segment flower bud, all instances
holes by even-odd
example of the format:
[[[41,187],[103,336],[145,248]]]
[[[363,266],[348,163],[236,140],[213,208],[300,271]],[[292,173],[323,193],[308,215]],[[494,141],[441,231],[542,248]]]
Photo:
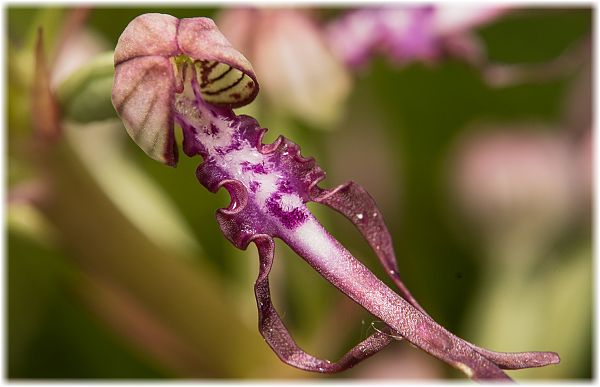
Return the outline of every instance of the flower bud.
[[[564,137],[552,133],[528,131],[491,131],[472,134],[463,140],[457,150],[457,160],[455,172],[455,182],[459,198],[466,212],[478,223],[491,232],[509,231],[515,232],[518,226],[547,235],[567,222],[573,211],[575,188],[575,161],[572,149]]]
[[[84,123],[103,120],[114,117],[114,110],[109,97],[113,82],[114,71],[113,64],[113,52],[108,52],[94,58],[88,63],[81,67],[72,74],[63,82],[59,84],[57,91],[58,96],[64,117],[70,120]]]

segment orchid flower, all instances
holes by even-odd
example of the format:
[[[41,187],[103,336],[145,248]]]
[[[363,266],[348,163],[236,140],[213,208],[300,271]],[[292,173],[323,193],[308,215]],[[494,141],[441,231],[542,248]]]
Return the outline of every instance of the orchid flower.
[[[552,133],[532,130],[531,125],[517,130],[488,130],[480,129],[468,135],[461,141],[457,151],[456,174],[456,190],[466,212],[486,231],[490,227],[498,232],[500,228],[507,232],[514,233],[520,231],[516,224],[526,224],[528,232],[545,230],[548,232],[569,223],[567,219],[575,214],[574,207],[582,203],[572,199],[579,197],[578,190],[583,184],[576,180],[578,170],[583,169],[576,162],[576,148],[563,133]]]
[[[364,67],[374,53],[383,54],[396,63],[403,64],[414,61],[432,63],[446,56],[460,57],[470,62],[477,63],[483,59],[483,49],[477,39],[469,30],[491,21],[505,12],[505,8],[496,6],[460,6],[445,5],[388,7],[359,9],[345,14],[331,22],[327,27],[327,34],[330,45],[340,59],[350,67],[356,69]]]
[[[371,196],[356,183],[350,182],[329,190],[318,186],[325,175],[312,158],[301,157],[299,146],[282,136],[269,145],[261,142],[266,131],[252,117],[235,114],[232,109],[250,103],[259,92],[259,85],[250,63],[228,43],[210,18],[179,19],[165,14],[145,14],[136,18],[128,25],[119,39],[114,55],[115,71],[112,101],[130,136],[151,158],[175,167],[178,157],[174,134],[175,122],[183,129],[183,152],[190,157],[200,155],[203,160],[196,172],[199,182],[214,193],[223,186],[231,196],[229,207],[217,210],[216,218],[226,238],[238,248],[246,249],[251,242],[257,246],[260,262],[255,288],[259,317],[259,329],[266,342],[285,363],[304,370],[326,373],[342,371],[371,356],[400,337],[462,371],[473,379],[511,379],[501,370],[535,367],[559,363],[558,354],[550,352],[498,353],[479,348],[457,337],[436,323],[419,305],[401,281],[391,239],[381,213]],[[330,283],[383,322],[385,326],[355,346],[337,362],[319,359],[303,351],[294,341],[271,302],[268,276],[274,260],[274,238],[281,239]],[[400,291],[400,295],[389,288],[332,236],[311,213],[306,204],[311,201],[323,204],[341,213],[355,225],[371,246]]]
[[[478,317],[466,320],[476,323],[467,328],[472,337],[495,345],[531,345],[542,340],[558,350],[566,358],[576,361],[589,339],[570,337],[571,349],[554,338],[556,329],[546,322],[555,320],[559,325],[572,327],[573,331],[584,331],[590,322],[588,309],[579,306],[589,304],[592,283],[588,279],[592,260],[587,248],[577,247],[578,254],[556,248],[556,241],[569,234],[573,228],[587,224],[590,203],[586,181],[591,176],[589,155],[584,150],[585,139],[576,140],[565,130],[537,125],[514,125],[510,127],[476,127],[462,135],[457,142],[452,160],[452,181],[461,213],[467,216],[461,225],[468,230],[470,225],[481,250],[481,284],[466,315]],[[558,300],[561,289],[570,289],[567,300],[578,299],[577,307],[569,310]],[[565,378],[565,366],[550,370],[548,377]],[[547,293],[545,300],[536,299],[534,294]],[[519,326],[519,332],[513,335],[511,325]],[[552,288],[542,289],[547,283],[553,283]],[[570,278],[567,273],[581,273]],[[525,378],[533,376],[524,372]]]

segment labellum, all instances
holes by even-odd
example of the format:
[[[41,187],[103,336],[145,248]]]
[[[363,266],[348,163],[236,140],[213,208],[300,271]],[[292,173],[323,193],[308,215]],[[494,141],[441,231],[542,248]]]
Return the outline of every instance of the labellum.
[[[259,314],[259,331],[282,361],[299,368],[317,372],[339,372],[378,352],[398,336],[462,371],[473,379],[511,379],[501,370],[542,366],[559,362],[558,354],[550,352],[498,353],[479,348],[455,336],[436,323],[419,305],[404,286],[399,276],[391,238],[375,202],[363,188],[352,181],[330,190],[318,187],[325,174],[312,158],[303,158],[298,145],[283,137],[270,144],[263,144],[264,129],[252,117],[235,114],[232,109],[250,103],[258,93],[258,83],[250,63],[226,41],[209,18],[180,19],[161,14],[145,14],[134,19],[121,35],[115,51],[115,76],[112,101],[130,136],[150,157],[173,167],[178,160],[173,131],[175,122],[183,129],[183,152],[190,157],[200,155],[203,160],[196,172],[199,182],[214,193],[223,186],[230,193],[231,201],[228,207],[217,211],[217,220],[226,238],[239,248],[246,249],[251,242],[256,245],[261,261],[255,292]],[[335,363],[313,357],[302,350],[294,341],[271,303],[268,276],[274,257],[274,238],[280,238],[328,281],[383,322],[385,326],[358,344]],[[400,295],[385,285],[333,237],[325,229],[305,205],[311,201],[321,203],[341,213],[353,223],[367,240],[399,289]]]

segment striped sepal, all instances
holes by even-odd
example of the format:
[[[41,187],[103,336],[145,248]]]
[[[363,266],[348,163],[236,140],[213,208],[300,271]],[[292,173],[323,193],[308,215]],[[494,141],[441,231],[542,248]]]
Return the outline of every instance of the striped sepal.
[[[239,105],[241,101],[251,98],[255,90],[255,82],[249,75],[227,64],[214,61],[203,61],[198,63],[196,67],[198,79],[200,80],[200,89],[204,100],[210,103],[218,105]]]

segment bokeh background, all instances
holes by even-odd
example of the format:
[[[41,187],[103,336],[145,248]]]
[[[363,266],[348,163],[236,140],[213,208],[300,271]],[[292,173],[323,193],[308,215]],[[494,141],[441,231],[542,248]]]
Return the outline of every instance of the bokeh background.
[[[378,51],[359,69],[345,65],[326,33],[328,25],[353,10],[341,8],[261,9],[249,19],[231,9],[197,8],[31,8],[7,7],[7,198],[6,211],[7,367],[9,379],[245,378],[278,379],[393,378],[464,378],[457,371],[401,341],[348,371],[334,376],[302,372],[281,363],[259,336],[252,286],[258,270],[255,247],[240,252],[224,239],[215,221],[213,211],[228,204],[227,193],[211,194],[198,184],[193,173],[201,160],[182,157],[176,170],[147,158],[128,137],[110,105],[111,51],[126,24],[140,13],[163,12],[179,17],[214,16],[224,33],[254,64],[263,88],[256,102],[240,111],[255,116],[269,131],[267,142],[282,133],[302,146],[304,156],[315,156],[328,175],[322,186],[332,186],[354,179],[375,197],[391,231],[403,279],[419,301],[438,322],[456,334],[483,347],[506,351],[551,350],[561,353],[561,365],[509,373],[518,380],[592,378],[592,119],[591,52],[592,8],[512,8],[463,32],[480,47],[478,60],[452,55],[397,59]],[[272,282],[274,302],[297,340],[308,352],[334,360],[369,333],[373,319],[310,269],[283,244],[278,244]],[[382,278],[386,275],[356,230],[339,215],[318,206],[310,206],[330,231]],[[47,73],[36,55],[39,27],[43,27],[43,50]]]

